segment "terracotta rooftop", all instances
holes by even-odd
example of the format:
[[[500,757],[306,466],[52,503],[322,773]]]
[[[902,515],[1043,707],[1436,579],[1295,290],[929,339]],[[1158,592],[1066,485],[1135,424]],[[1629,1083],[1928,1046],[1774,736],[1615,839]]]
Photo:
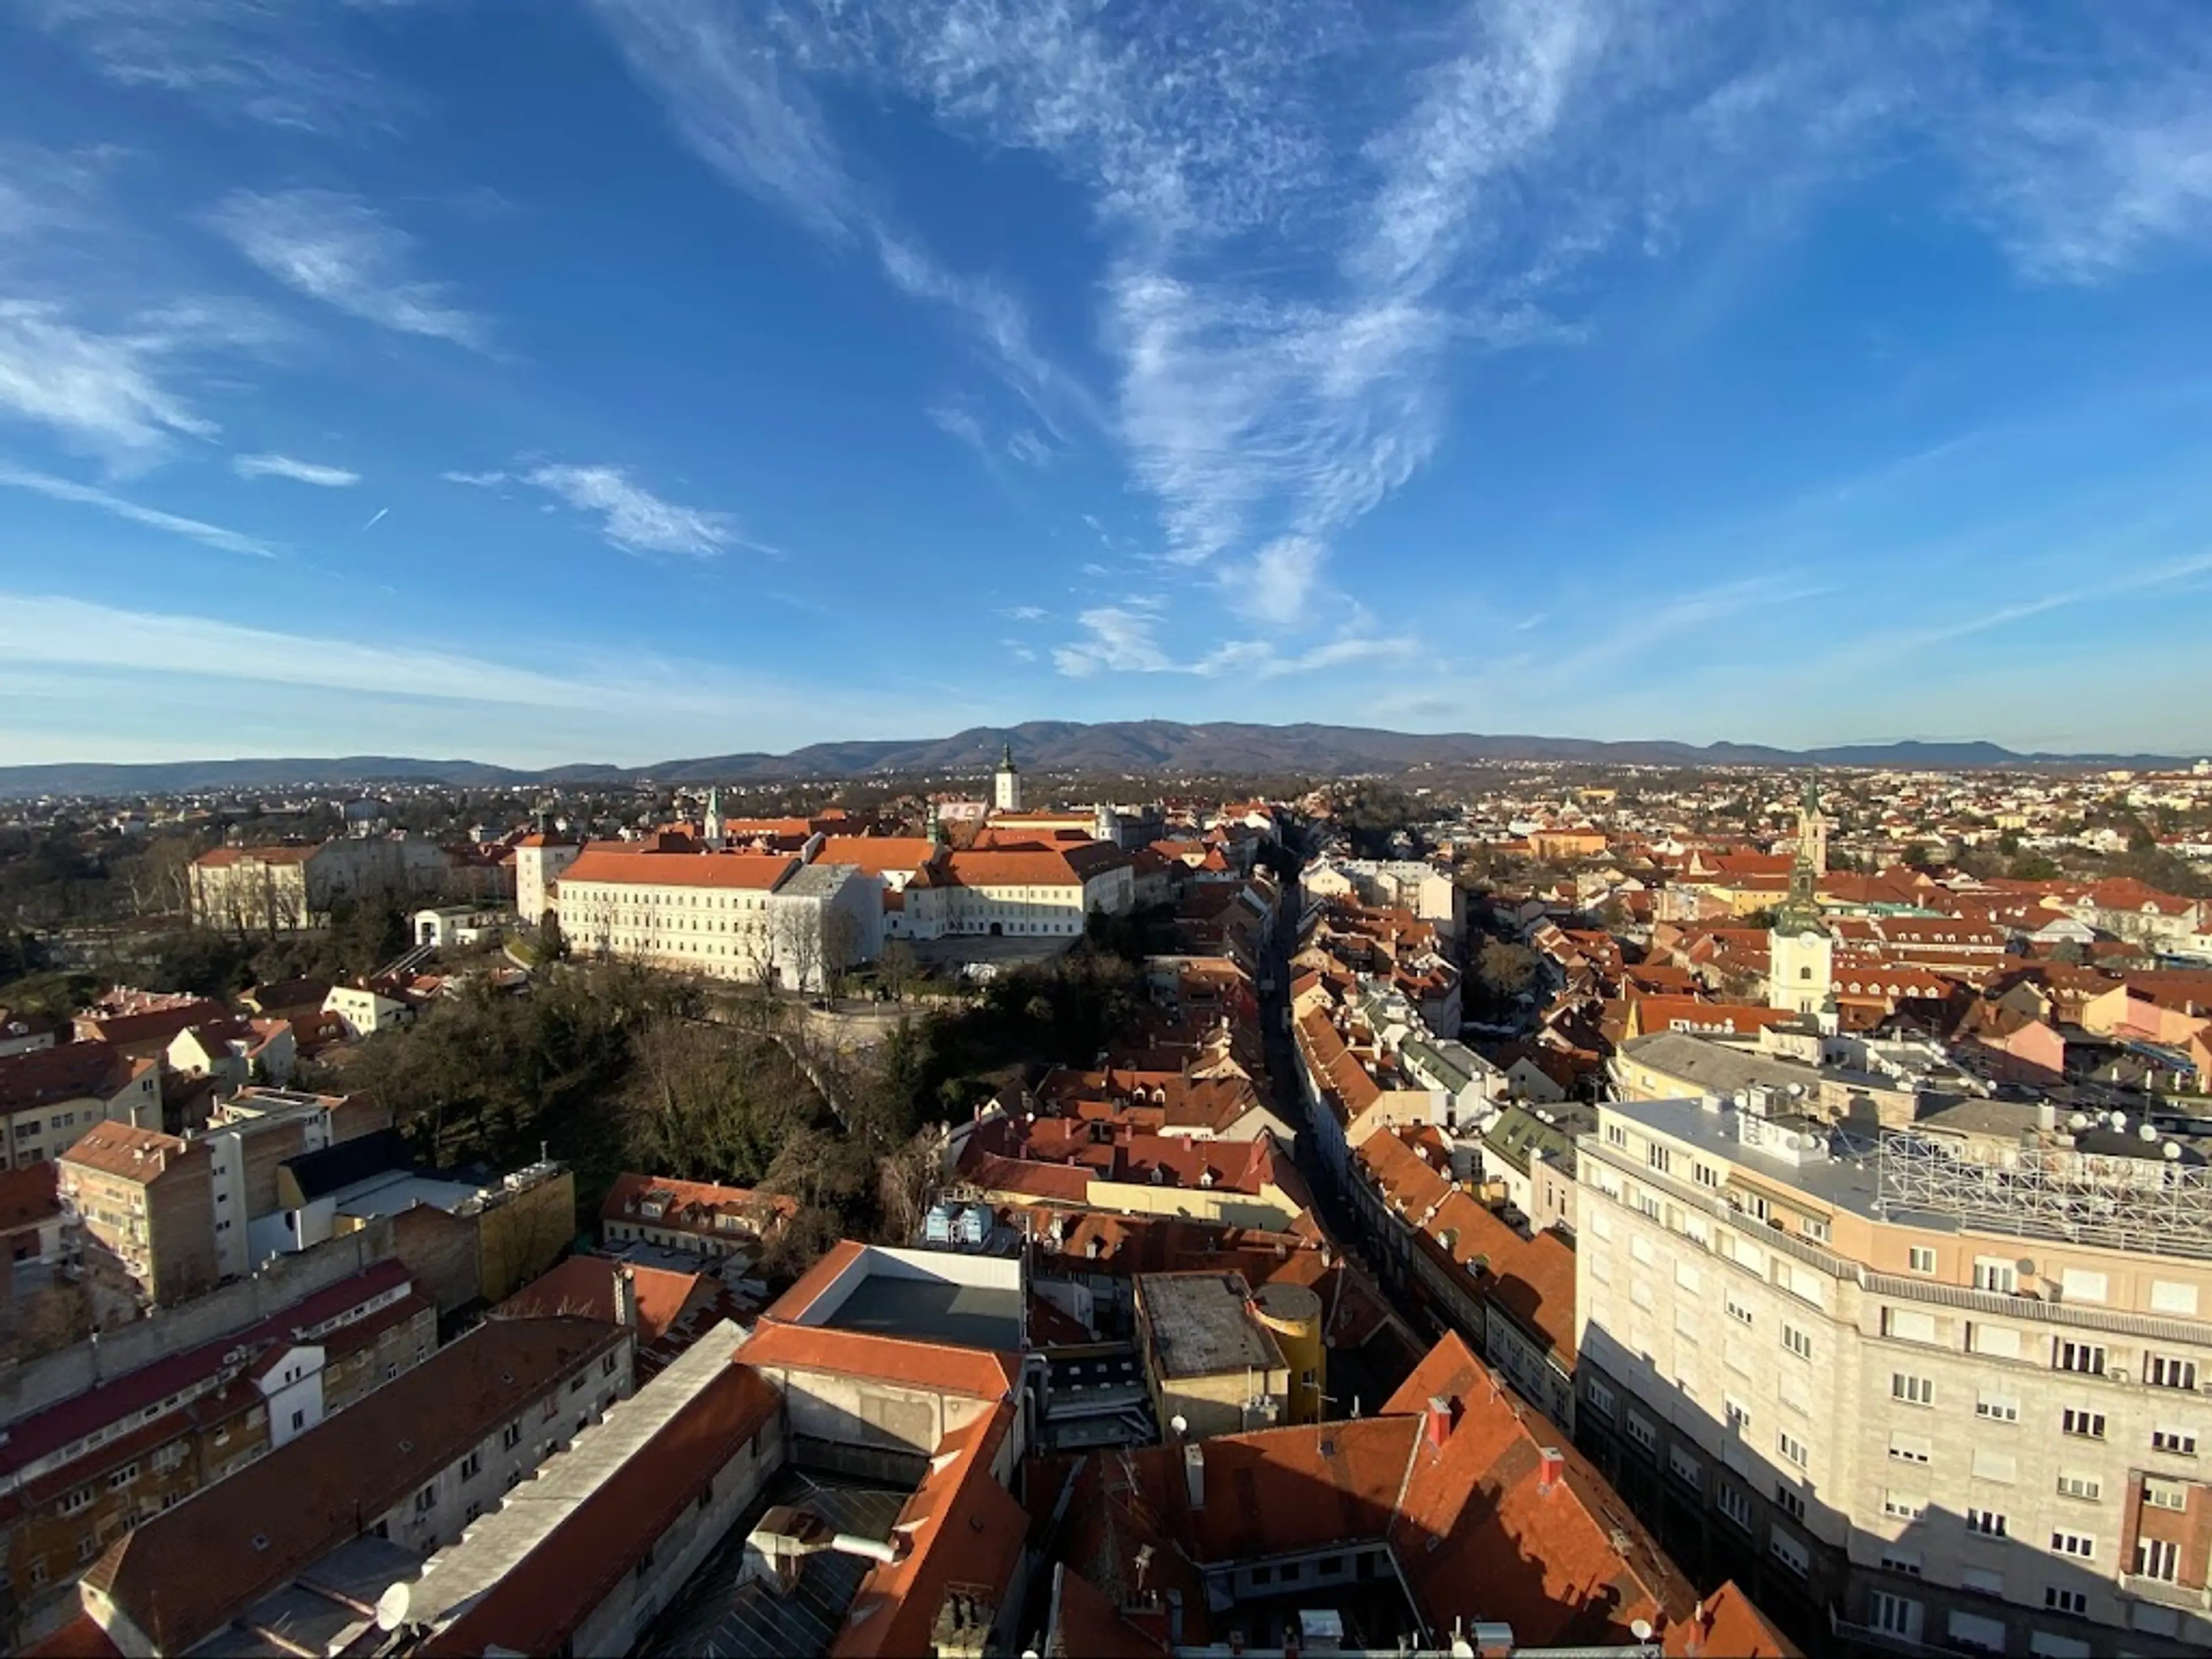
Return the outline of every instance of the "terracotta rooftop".
[[[618,1322],[615,1283],[622,1264],[605,1257],[573,1255],[499,1304],[497,1313],[510,1316],[541,1316],[566,1314],[611,1324]],[[631,1267],[637,1311],[636,1337],[641,1347],[659,1341],[677,1322],[695,1297],[711,1291],[715,1282],[702,1275],[641,1265]]]
[[[204,1147],[174,1136],[115,1121],[102,1121],[94,1125],[59,1158],[60,1164],[137,1181],[152,1182],[187,1160],[205,1159]]]
[[[106,1041],[64,1042],[46,1048],[0,1057],[0,1114],[39,1108],[52,1103],[82,1097],[109,1099],[127,1084],[132,1073],[129,1060]]]
[[[562,889],[590,884],[771,891],[799,866],[796,858],[773,854],[640,852],[620,850],[597,842],[584,851],[557,880]]]
[[[562,1378],[623,1341],[623,1333],[589,1320],[557,1318],[489,1321],[312,1430],[124,1535],[95,1562],[83,1579],[165,1652],[187,1651],[369,1526],[507,1421],[554,1392]]]

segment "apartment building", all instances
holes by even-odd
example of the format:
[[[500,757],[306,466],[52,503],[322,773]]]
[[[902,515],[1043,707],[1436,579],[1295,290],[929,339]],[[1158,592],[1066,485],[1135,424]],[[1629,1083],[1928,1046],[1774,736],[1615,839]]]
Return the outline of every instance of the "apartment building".
[[[220,1276],[215,1231],[209,1223],[214,1207],[211,1164],[205,1145],[124,1123],[100,1122],[88,1131],[60,1158],[58,1188],[65,1218],[94,1286],[163,1305],[211,1289]]]
[[[228,930],[276,933],[321,926],[336,906],[379,896],[441,892],[447,886],[455,860],[434,842],[386,836],[214,848],[198,856],[190,869],[192,916],[203,926]],[[462,887],[479,885],[472,870]]]
[[[0,1056],[0,1170],[21,1168],[57,1158],[92,1124],[112,1121],[155,1130],[161,1127],[161,1066],[154,1059],[134,1059],[109,1043],[95,1041],[69,1043]]]
[[[114,1539],[300,1435],[428,1356],[436,1346],[436,1310],[399,1262],[386,1261],[310,1294],[259,1321],[194,1343],[189,1335],[206,1322],[198,1310],[160,1317],[176,1344],[141,1365],[118,1364],[96,1343],[15,1382],[34,1394],[31,1404],[11,1399],[0,1455],[0,1595],[7,1634],[19,1644],[39,1635],[42,1611],[63,1599],[78,1576]],[[73,1371],[46,1399],[37,1396],[52,1372]]]
[[[1811,1118],[1771,1115],[1712,1097],[1608,1103],[1581,1146],[1577,1297],[1582,1429],[1629,1495],[1690,1555],[1753,1577],[1763,1603],[1867,1646],[2065,1656],[2201,1652],[2212,1639],[2212,1490],[2201,1464],[2212,1439],[2212,1180],[2200,1147],[2085,1121],[2052,1132],[2026,1106],[2008,1135],[1954,1135],[1931,1125],[1854,1133]]]
[[[353,1541],[375,1538],[379,1565],[397,1548],[418,1559],[453,1541],[485,1511],[633,1391],[632,1331],[588,1319],[552,1316],[493,1319],[228,1479],[124,1533],[91,1566],[79,1584],[82,1609],[121,1652],[156,1656],[191,1652],[211,1642],[251,1645],[302,1615],[323,1617],[349,1575],[317,1571]]]

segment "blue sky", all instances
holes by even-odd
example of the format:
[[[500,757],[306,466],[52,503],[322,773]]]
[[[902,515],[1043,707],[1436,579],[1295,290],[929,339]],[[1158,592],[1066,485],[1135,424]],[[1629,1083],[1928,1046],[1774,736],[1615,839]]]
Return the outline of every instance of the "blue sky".
[[[2212,748],[2212,19],[2201,6],[1650,3],[1078,4],[1059,0],[19,0],[0,10],[0,761],[366,751],[625,763],[1036,718],[1310,719],[1429,729],[1814,743],[1979,735],[2031,748]]]

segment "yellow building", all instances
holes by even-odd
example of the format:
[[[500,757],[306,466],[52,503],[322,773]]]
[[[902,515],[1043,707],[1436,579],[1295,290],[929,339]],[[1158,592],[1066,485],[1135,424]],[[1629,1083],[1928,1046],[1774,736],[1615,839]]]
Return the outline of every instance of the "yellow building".
[[[1261,1316],[1247,1282],[1240,1273],[1196,1272],[1139,1275],[1133,1284],[1138,1340],[1156,1415],[1162,1430],[1176,1439],[1193,1440],[1311,1419],[1293,1417],[1293,1386],[1305,1389],[1317,1413],[1320,1390],[1318,1366],[1306,1369],[1302,1383],[1274,1331]],[[1297,1311],[1286,1301],[1280,1316],[1285,1325],[1298,1325]],[[1299,1291],[1313,1304],[1315,1337],[1318,1340],[1318,1301],[1310,1291]]]

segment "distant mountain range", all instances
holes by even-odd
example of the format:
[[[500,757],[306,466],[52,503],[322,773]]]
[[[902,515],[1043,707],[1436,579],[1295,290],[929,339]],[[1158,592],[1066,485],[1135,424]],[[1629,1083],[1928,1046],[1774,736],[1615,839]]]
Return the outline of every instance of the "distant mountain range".
[[[986,775],[1009,742],[1024,770],[1103,775],[1266,774],[1340,776],[1504,761],[1699,766],[1750,765],[1952,769],[2045,767],[2170,767],[2182,763],[2176,756],[2020,753],[1988,742],[1867,744],[1800,750],[1727,743],[1700,746],[1663,740],[1614,742],[1545,737],[1415,733],[1315,724],[1279,726],[1144,720],[1096,723],[1032,721],[1008,728],[976,727],[942,738],[818,743],[779,756],[756,751],[631,768],[583,763],[531,771],[470,761],[374,757],[182,762],[137,764],[58,763],[0,768],[0,796],[162,794],[231,790],[414,783],[479,787],[553,783],[759,783],[881,775]]]

